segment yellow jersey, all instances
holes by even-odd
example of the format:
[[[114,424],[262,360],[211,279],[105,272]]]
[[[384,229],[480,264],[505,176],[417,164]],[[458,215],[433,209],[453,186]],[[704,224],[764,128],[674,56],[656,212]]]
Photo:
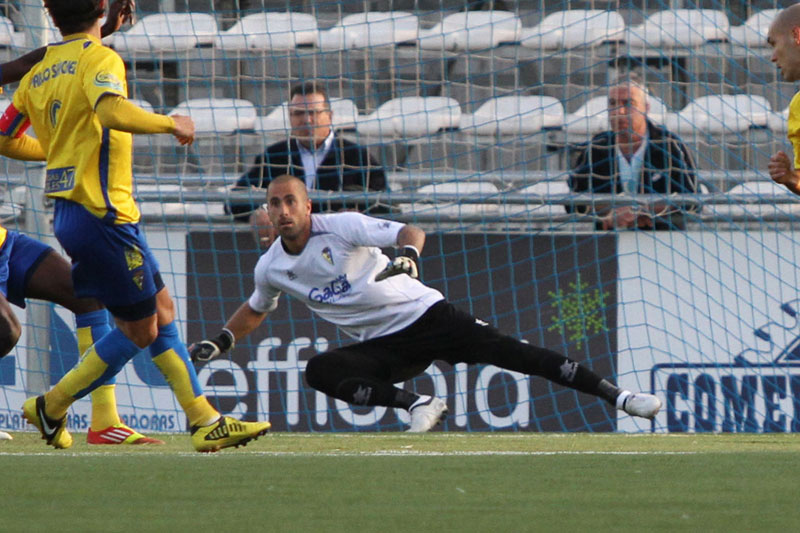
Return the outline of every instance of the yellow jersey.
[[[0,247],[2,247],[5,242],[7,237],[8,231],[4,226],[0,225]]]
[[[787,136],[793,146],[794,152],[794,166],[796,169],[800,168],[800,91],[791,100],[789,108],[789,114],[787,124]]]
[[[67,199],[81,204],[96,216],[117,224],[139,222],[140,215],[132,195],[132,134],[103,127],[94,111],[101,98],[107,94],[127,98],[126,76],[124,63],[117,53],[106,47],[95,37],[85,34],[74,34],[65,37],[63,42],[49,45],[44,58],[25,75],[14,95],[12,104],[0,120],[0,134],[21,136],[30,121],[47,156],[47,173],[45,192],[48,197]]]

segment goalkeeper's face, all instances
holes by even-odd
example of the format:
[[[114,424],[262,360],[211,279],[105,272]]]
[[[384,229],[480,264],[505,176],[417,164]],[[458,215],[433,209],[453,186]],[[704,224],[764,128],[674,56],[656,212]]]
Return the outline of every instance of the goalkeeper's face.
[[[290,181],[271,183],[268,190],[268,212],[270,221],[283,240],[296,243],[302,247],[310,234],[311,224],[311,202],[309,198],[303,181],[294,178]]]

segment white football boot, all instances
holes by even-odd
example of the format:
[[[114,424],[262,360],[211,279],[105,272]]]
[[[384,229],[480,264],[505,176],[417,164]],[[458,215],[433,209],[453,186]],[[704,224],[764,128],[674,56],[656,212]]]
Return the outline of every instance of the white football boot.
[[[446,402],[436,397],[422,396],[409,410],[411,417],[410,427],[406,432],[417,433],[422,433],[428,431],[445,419],[448,411],[448,407]]]
[[[621,393],[617,401],[617,408],[626,412],[627,414],[652,420],[657,414],[662,407],[662,403],[659,398],[654,395],[640,392],[632,393],[626,391]]]

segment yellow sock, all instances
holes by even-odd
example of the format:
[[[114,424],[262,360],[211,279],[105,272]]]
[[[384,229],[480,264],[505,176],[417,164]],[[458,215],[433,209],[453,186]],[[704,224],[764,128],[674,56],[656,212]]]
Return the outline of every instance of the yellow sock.
[[[115,391],[115,384],[100,386],[91,393],[92,410],[91,421],[91,429],[95,431],[99,431],[114,425],[121,423],[116,404]],[[84,354],[94,343],[91,326],[79,327],[77,331],[78,349],[80,354]]]
[[[76,399],[67,393],[60,387],[61,383],[59,381],[52,389],[45,393],[45,414],[51,418],[57,420],[65,416],[69,407]]]
[[[121,423],[116,404],[115,389],[115,385],[103,385],[92,391],[91,396],[92,407],[91,424],[91,430],[98,431]]]
[[[182,358],[173,350],[173,349],[169,349],[153,358],[153,362],[157,365],[171,387],[179,403],[184,410],[191,425],[203,426],[212,423],[218,419],[220,415],[209,403],[203,394],[196,396],[191,377]]]
[[[191,426],[207,426],[219,419],[220,415],[218,411],[212,407],[205,396],[198,396],[191,401],[188,405],[184,406],[185,412]]]

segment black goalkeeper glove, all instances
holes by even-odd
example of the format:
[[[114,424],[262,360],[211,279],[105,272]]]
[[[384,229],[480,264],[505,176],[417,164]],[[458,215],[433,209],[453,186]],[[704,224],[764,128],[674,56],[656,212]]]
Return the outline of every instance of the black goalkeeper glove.
[[[232,332],[228,328],[223,328],[220,334],[213,338],[201,341],[190,346],[189,351],[192,362],[205,362],[225,354],[235,345],[235,338]]]
[[[376,275],[375,281],[378,282],[393,276],[401,274],[406,274],[415,279],[418,279],[418,268],[417,264],[419,257],[419,253],[415,246],[410,245],[406,245],[398,256],[383,270]]]

